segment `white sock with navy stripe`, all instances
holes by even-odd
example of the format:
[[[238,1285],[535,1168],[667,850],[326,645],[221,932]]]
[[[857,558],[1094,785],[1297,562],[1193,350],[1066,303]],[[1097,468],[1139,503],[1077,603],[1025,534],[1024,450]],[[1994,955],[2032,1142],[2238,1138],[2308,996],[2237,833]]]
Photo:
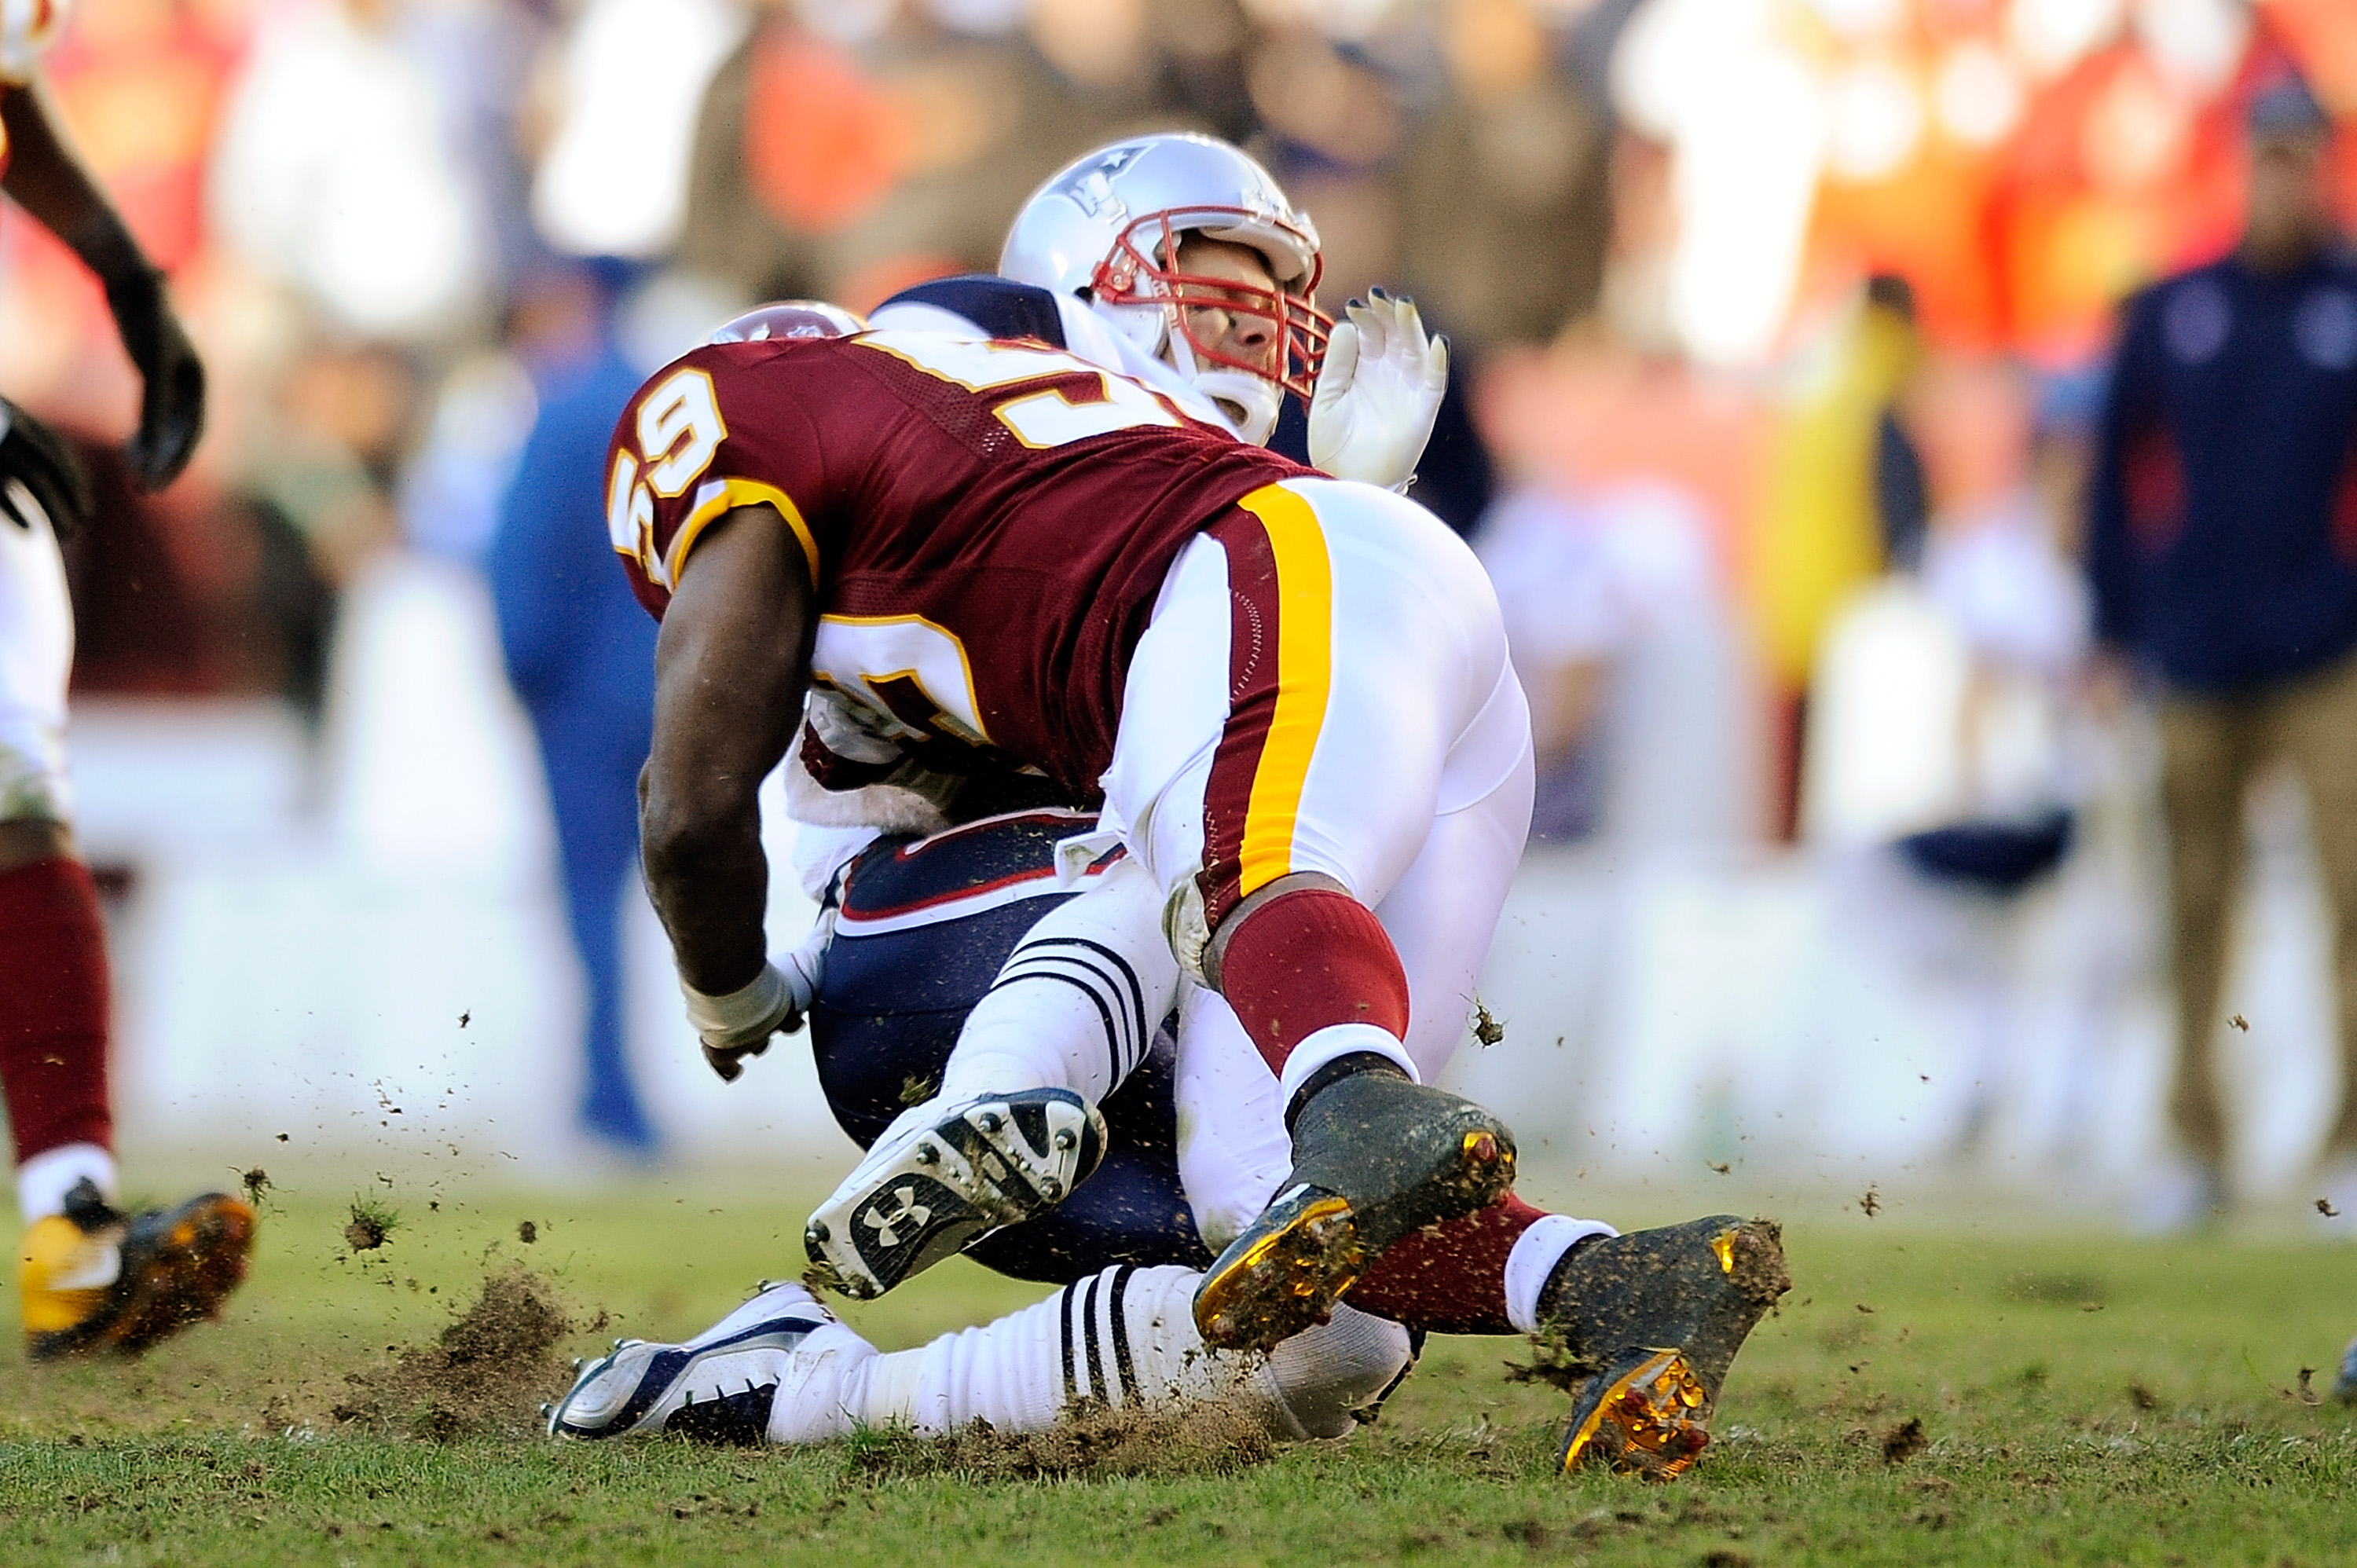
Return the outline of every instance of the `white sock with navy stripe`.
[[[877,1357],[847,1404],[862,1425],[902,1427],[927,1435],[942,1435],[982,1418],[1002,1432],[1045,1431],[1072,1404],[1088,1400],[1116,1409],[1178,1409],[1189,1403],[1217,1402],[1241,1411],[1279,1437],[1332,1436],[1351,1429],[1349,1412],[1372,1401],[1408,1363],[1407,1335],[1395,1325],[1341,1307],[1335,1323],[1295,1337],[1271,1357],[1206,1350],[1193,1324],[1192,1299],[1201,1275],[1182,1268],[1118,1265],[1080,1280],[1040,1303],[985,1326],[944,1336],[921,1348]]]
[[[1089,888],[1044,916],[1009,954],[991,989],[973,1009],[946,1066],[938,1098],[947,1104],[1043,1086],[1071,1089],[1095,1104],[1111,1093],[1143,1060],[1177,996],[1178,974],[1159,925],[1160,890],[1144,869],[1125,858],[1093,879]]]

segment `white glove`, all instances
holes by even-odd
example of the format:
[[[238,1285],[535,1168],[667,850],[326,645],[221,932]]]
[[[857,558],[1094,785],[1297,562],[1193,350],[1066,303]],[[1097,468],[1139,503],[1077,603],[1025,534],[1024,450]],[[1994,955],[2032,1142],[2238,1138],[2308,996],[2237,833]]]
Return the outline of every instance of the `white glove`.
[[[835,910],[831,905],[823,911],[809,939],[780,964],[770,962],[746,986],[724,995],[708,995],[681,981],[689,1022],[697,1031],[707,1063],[724,1081],[734,1081],[742,1072],[742,1058],[765,1054],[772,1034],[798,1032],[822,977],[826,948],[833,933]]]
[[[1430,435],[1448,381],[1448,342],[1427,336],[1413,301],[1371,289],[1367,303],[1351,303],[1331,333],[1308,415],[1308,453],[1314,466],[1336,477],[1403,491],[1411,478]]]

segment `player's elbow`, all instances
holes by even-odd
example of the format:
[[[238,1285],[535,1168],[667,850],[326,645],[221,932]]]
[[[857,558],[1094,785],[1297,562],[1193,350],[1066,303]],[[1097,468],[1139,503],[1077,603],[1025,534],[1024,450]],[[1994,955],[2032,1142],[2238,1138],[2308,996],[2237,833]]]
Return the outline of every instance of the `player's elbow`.
[[[728,864],[759,842],[759,809],[752,791],[727,779],[672,777],[651,761],[640,773],[639,787],[641,854],[646,877],[657,886],[693,881]]]

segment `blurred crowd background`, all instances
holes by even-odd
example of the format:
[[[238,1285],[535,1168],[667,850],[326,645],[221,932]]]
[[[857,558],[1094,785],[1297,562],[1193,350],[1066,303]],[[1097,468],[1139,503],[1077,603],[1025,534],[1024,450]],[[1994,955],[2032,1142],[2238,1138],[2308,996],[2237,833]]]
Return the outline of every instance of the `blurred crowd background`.
[[[1082,149],[1135,129],[1202,128],[1265,160],[1325,237],[1327,307],[1377,284],[1411,295],[1452,342],[1459,388],[1415,493],[1471,539],[1499,582],[1542,749],[1540,822],[1483,995],[1508,1037],[1468,1055],[1463,1080],[1579,1171],[1683,1179],[1721,1164],[1892,1184],[1901,1173],[2109,1202],[2163,1158],[2170,1026],[2153,720],[2133,684],[2091,666],[2082,498],[2117,303],[2137,285],[2232,248],[2244,212],[2246,106],[2263,83],[2296,70],[2341,124],[2330,176],[2344,218],[2357,218],[2357,9],[2343,0],[84,0],[46,76],[66,124],[176,288],[214,378],[214,425],[187,478],[146,499],[109,467],[107,518],[74,544],[82,835],[114,891],[130,1135],[228,1147],[269,1133],[561,1171],[606,1156],[837,1147],[790,1050],[725,1095],[696,1063],[631,866],[628,793],[651,628],[549,585],[610,577],[596,470],[612,413],[640,377],[745,303],[802,295],[863,308],[924,277],[992,267],[1010,218],[1040,177]],[[2250,887],[2226,993],[2244,1026],[2222,1036],[2244,1185],[2287,1193],[2327,1130],[2338,1071],[2326,918],[2298,789],[2277,779],[2252,796]],[[105,449],[137,403],[97,290],[61,247],[0,210],[0,389]],[[780,888],[772,942],[808,915]]]

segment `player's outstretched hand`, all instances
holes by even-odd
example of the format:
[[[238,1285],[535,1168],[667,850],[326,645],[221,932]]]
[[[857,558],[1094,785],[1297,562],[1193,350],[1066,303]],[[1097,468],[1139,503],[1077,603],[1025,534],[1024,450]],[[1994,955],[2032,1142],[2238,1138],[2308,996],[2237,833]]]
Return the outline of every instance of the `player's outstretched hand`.
[[[88,521],[94,508],[91,481],[80,456],[63,438],[13,403],[0,397],[0,517],[23,529],[34,527],[27,499],[48,518],[54,532],[61,535]]]
[[[1309,412],[1308,449],[1313,465],[1335,476],[1399,489],[1411,478],[1431,433],[1448,381],[1448,342],[1427,336],[1413,301],[1371,289],[1367,302],[1352,302],[1332,332]]]
[[[170,483],[185,468],[203,432],[205,413],[205,375],[202,363],[169,301],[162,274],[149,267],[108,283],[106,293],[124,349],[143,377],[144,392],[139,426],[124,447],[130,467],[142,487],[152,491]]]

